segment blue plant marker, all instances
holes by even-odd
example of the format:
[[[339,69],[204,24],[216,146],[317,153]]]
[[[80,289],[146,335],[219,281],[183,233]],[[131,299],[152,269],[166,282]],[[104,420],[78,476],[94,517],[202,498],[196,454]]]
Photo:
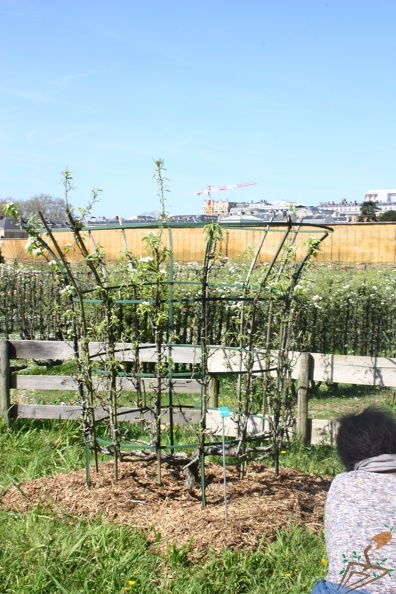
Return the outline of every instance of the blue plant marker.
[[[227,502],[226,479],[226,468],[225,445],[225,437],[224,418],[230,417],[230,412],[228,407],[220,407],[219,410],[222,421],[222,441],[223,463],[224,485],[224,496],[225,518],[226,523],[228,518],[227,513]]]

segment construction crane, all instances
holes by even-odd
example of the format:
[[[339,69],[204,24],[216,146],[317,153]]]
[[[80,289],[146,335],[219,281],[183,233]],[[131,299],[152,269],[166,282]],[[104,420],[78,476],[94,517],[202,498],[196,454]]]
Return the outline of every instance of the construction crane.
[[[211,192],[216,191],[220,191],[234,189],[241,187],[249,186],[254,185],[257,183],[255,182],[248,182],[246,183],[238,184],[223,186],[210,186],[210,185],[205,188],[194,193],[194,195],[200,195],[204,194],[208,196],[210,196]]]
[[[212,215],[214,211],[214,206],[211,197],[211,192],[227,190],[254,185],[256,185],[256,182],[248,182],[246,183],[238,184],[223,186],[211,186],[209,185],[205,188],[194,193],[196,196],[200,195],[204,195],[208,196],[207,204],[208,208],[211,212]]]

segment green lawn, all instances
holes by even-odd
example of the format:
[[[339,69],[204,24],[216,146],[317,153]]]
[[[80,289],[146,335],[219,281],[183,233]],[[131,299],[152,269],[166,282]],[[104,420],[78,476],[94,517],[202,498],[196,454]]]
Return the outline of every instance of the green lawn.
[[[267,544],[264,539],[256,550],[232,551],[225,549],[217,557],[210,551],[203,557],[189,557],[187,548],[179,548],[176,543],[164,553],[160,553],[156,544],[148,544],[144,534],[127,526],[96,520],[77,520],[66,514],[57,518],[44,507],[39,506],[28,514],[0,511],[0,592],[17,594],[98,593],[96,594],[131,592],[141,593],[204,594],[223,592],[227,594],[279,594],[284,591],[293,594],[309,593],[313,583],[325,575],[325,567],[321,561],[325,556],[324,538],[304,529],[288,526],[278,532],[274,541]],[[84,463],[84,450],[78,424],[69,422],[16,420],[10,430],[2,427],[0,431],[0,484],[3,492],[10,484],[81,467]],[[320,473],[335,466],[328,449],[311,448],[306,451],[297,444],[281,461],[285,466],[300,460],[300,469],[316,469]]]
[[[322,384],[315,392],[313,396],[309,399],[308,408],[308,413],[310,418],[321,419],[335,419],[342,415],[351,413],[356,411],[360,411],[369,406],[378,406],[392,409],[396,407],[393,402],[395,390],[391,388],[351,385],[344,384],[332,385]]]
[[[315,580],[323,576],[324,567],[321,561],[325,554],[323,539],[303,529],[287,528],[277,534],[276,540],[267,546],[263,543],[258,549],[235,552],[225,549],[218,557],[210,553],[203,559],[188,560],[187,551],[174,546],[169,548],[165,554],[160,555],[155,545],[149,545],[144,535],[125,526],[100,521],[77,521],[67,517],[55,518],[44,509],[38,508],[28,515],[0,512],[1,531],[0,536],[0,592],[18,594],[80,594],[85,593],[110,594],[132,592],[143,594],[159,593],[186,594],[235,594],[242,593],[278,594],[285,592],[296,594],[309,593]]]

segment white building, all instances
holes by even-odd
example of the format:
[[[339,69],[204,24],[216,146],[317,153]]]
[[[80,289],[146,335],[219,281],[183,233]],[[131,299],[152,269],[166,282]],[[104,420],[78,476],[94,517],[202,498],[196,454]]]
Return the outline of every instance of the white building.
[[[396,189],[386,189],[382,190],[371,190],[365,193],[365,201],[372,201],[382,203],[396,203]]]
[[[371,201],[376,202],[382,213],[391,210],[393,211],[396,210],[396,189],[386,189],[384,190],[371,190],[365,194],[365,201]]]
[[[345,216],[347,218],[347,222],[356,222],[358,217],[360,213],[360,205],[356,201],[348,202],[344,199],[338,204],[334,204],[330,207],[332,211],[331,213],[333,217]]]

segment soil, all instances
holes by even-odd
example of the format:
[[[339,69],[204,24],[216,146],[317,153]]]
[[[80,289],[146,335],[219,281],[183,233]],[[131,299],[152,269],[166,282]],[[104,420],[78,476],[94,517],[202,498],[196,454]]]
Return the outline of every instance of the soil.
[[[85,481],[85,469],[33,480],[10,488],[1,499],[2,508],[10,510],[26,511],[40,502],[48,506],[56,513],[66,513],[78,518],[100,516],[104,519],[142,529],[150,542],[155,542],[161,534],[160,544],[165,547],[174,543],[179,547],[188,546],[191,554],[200,554],[210,549],[214,552],[219,552],[226,546],[232,549],[256,548],[263,536],[267,542],[274,538],[277,529],[283,529],[290,523],[305,527],[317,533],[323,529],[323,515],[325,498],[331,482],[331,478],[304,474],[290,468],[281,468],[278,477],[273,469],[257,465],[248,466],[245,478],[240,479],[236,467],[227,467],[227,523],[225,519],[223,467],[206,463],[206,508],[202,507],[199,484],[191,490],[185,490],[183,476],[164,468],[161,485],[156,484],[156,466],[152,464],[129,462],[121,462],[118,483],[113,481],[113,467],[111,463],[100,463],[99,473],[91,472],[91,488],[87,487]]]

